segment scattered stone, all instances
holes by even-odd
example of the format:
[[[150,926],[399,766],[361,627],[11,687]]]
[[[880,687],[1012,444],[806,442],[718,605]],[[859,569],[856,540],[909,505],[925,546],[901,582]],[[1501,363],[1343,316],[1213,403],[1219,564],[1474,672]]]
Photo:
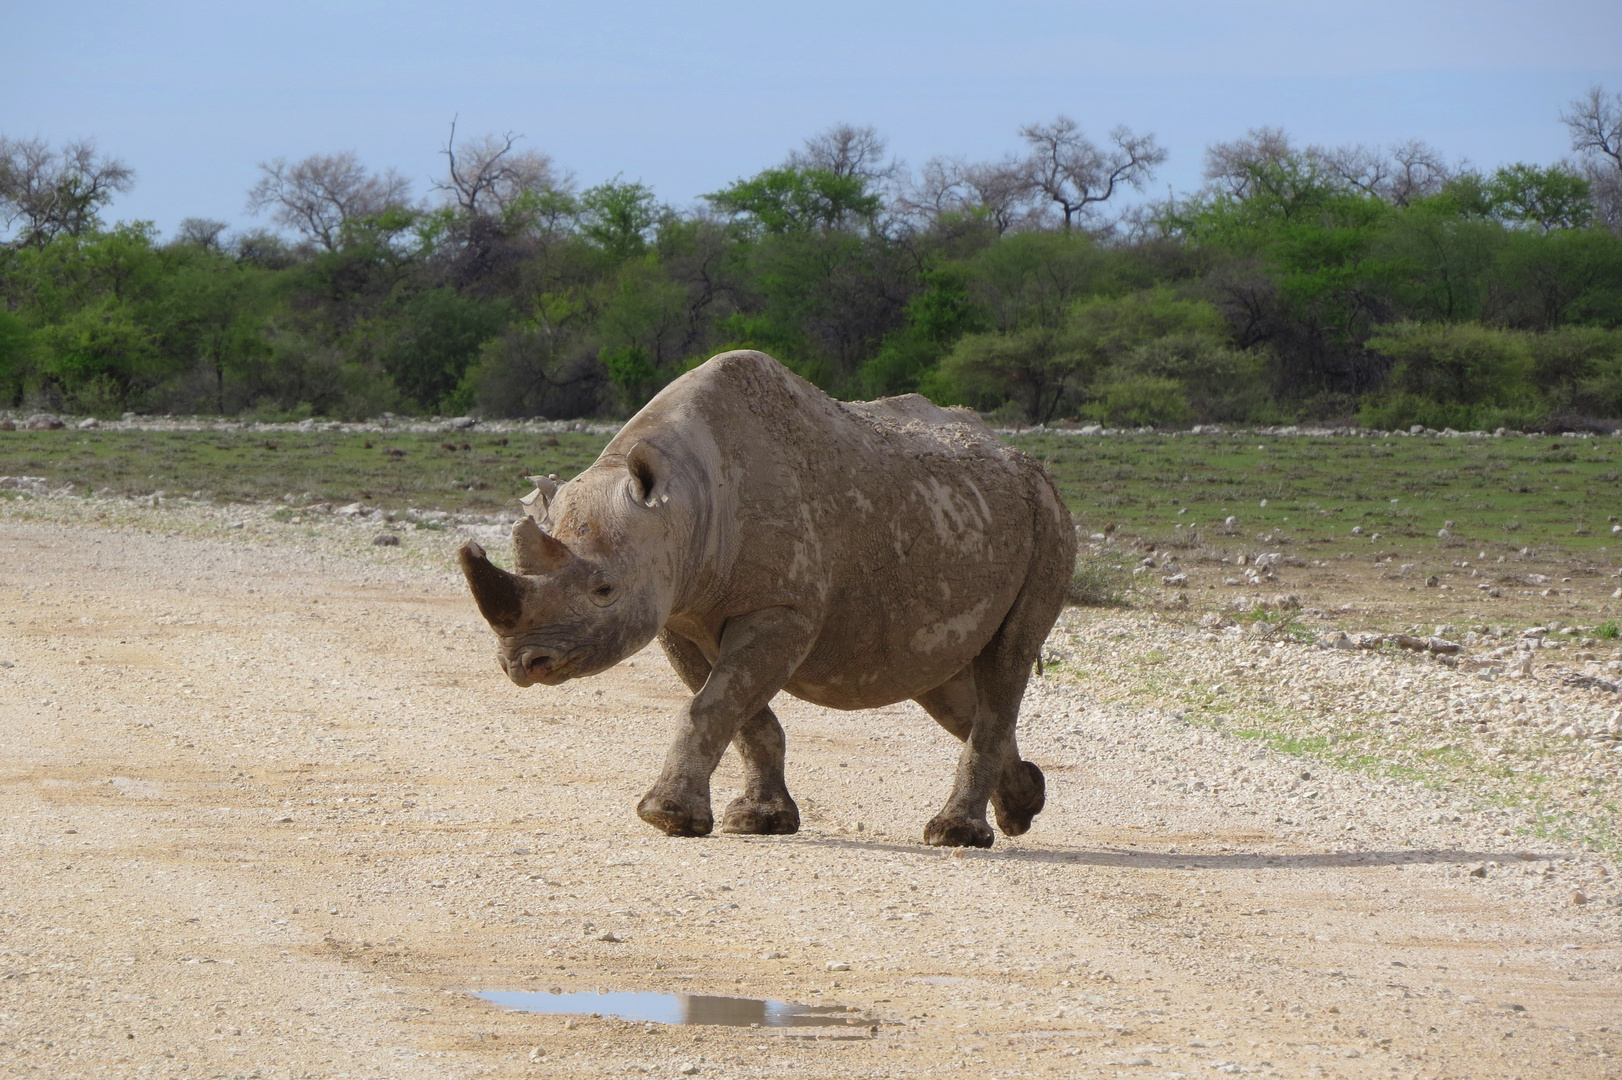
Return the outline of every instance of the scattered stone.
[[[25,422],[24,426],[25,430],[56,430],[65,428],[65,423],[57,416],[46,413],[31,415]]]
[[[1431,575],[1426,578],[1425,582],[1426,588],[1437,588],[1440,584],[1440,578],[1436,575]]]
[[[396,547],[400,546],[400,539],[398,535],[388,532],[383,532],[375,536],[372,541],[373,546],[388,547]]]
[[[1573,905],[1579,906],[1586,905],[1589,899],[1586,894],[1579,890],[1574,890],[1570,896],[1570,900]]]
[[[1487,875],[1487,867],[1484,863],[1475,865],[1468,870],[1468,876],[1474,878],[1485,878]]]
[[[690,1076],[698,1074],[700,1070],[698,1065],[691,1063],[683,1063],[678,1070],[679,1075]]]
[[[613,931],[606,931],[597,937],[598,941],[613,943],[622,943],[628,940],[628,936],[622,935]]]
[[[89,417],[82,420],[75,425],[77,430],[92,430],[101,428],[100,421],[94,417]]]
[[[354,502],[338,508],[334,513],[341,517],[363,517],[371,515],[374,511],[361,502]]]
[[[850,971],[851,967],[848,962],[838,961],[828,961],[824,966],[826,971],[833,972],[839,972]]]

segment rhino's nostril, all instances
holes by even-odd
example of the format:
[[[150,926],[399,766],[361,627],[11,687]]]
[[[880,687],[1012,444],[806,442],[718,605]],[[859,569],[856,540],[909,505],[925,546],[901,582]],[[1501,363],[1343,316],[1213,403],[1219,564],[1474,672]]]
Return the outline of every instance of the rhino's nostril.
[[[536,653],[526,658],[525,667],[532,674],[545,674],[551,669],[555,662],[555,657],[546,653]]]

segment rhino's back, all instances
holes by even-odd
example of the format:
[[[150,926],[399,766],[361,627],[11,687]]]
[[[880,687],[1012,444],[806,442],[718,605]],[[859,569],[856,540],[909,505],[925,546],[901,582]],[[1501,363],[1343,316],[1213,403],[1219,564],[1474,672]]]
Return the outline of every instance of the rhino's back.
[[[1002,623],[1029,574],[1043,527],[1054,533],[1064,515],[1039,464],[1002,442],[972,411],[941,408],[917,394],[853,404],[837,402],[762,354],[733,354],[709,362],[717,368],[703,395],[715,402],[710,420],[742,483],[737,583],[820,608],[823,633],[788,690],[834,707],[865,707],[913,697],[943,682],[977,655]]]

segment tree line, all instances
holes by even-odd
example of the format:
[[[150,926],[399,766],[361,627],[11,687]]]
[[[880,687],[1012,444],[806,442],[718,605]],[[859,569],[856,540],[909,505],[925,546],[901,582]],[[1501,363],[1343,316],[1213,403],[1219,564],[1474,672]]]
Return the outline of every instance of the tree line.
[[[104,222],[110,203],[134,184],[133,170],[90,144],[0,137],[0,406],[89,412],[205,412],[266,418],[436,412],[560,418],[627,415],[683,371],[724,348],[763,348],[838,397],[918,392],[1017,424],[1084,420],[1123,425],[1354,419],[1373,426],[1529,427],[1622,418],[1622,95],[1595,88],[1561,113],[1575,156],[1561,163],[1472,168],[1412,140],[1386,148],[1302,146],[1274,127],[1209,147],[1200,190],[1123,206],[1122,192],[1146,190],[1167,154],[1154,137],[1118,127],[1097,141],[1067,116],[1018,129],[1019,151],[994,161],[933,158],[916,171],[892,159],[874,129],[841,125],[811,138],[782,162],[677,209],[622,176],[586,188],[514,135],[447,138],[442,171],[423,198],[395,170],[372,171],[351,152],[264,162],[246,203],[267,225],[233,234],[223,222],[189,218],[167,239],[146,222]]]

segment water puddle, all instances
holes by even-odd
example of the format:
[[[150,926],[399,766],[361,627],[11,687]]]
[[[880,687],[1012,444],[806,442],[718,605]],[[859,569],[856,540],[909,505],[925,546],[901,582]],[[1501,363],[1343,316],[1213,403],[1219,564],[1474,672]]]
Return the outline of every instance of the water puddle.
[[[801,1005],[782,1001],[714,996],[626,991],[590,991],[566,993],[559,991],[477,991],[474,995],[506,1008],[535,1013],[553,1014],[598,1015],[626,1020],[677,1025],[718,1025],[772,1028],[809,1027],[870,1027],[873,1022],[847,1010],[845,1006]]]

